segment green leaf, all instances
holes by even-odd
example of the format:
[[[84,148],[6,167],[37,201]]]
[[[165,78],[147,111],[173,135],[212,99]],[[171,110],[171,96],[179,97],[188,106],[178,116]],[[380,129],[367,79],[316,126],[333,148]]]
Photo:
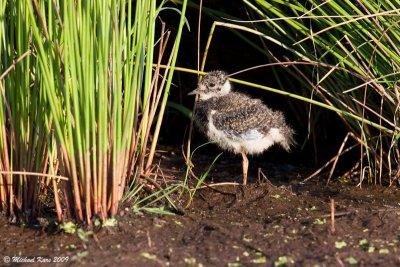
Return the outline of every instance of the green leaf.
[[[261,257],[251,260],[251,262],[255,263],[256,264],[263,264],[267,263],[267,260],[265,256]]]
[[[389,254],[390,253],[389,249],[385,248],[381,248],[380,250],[379,248],[379,254]]]
[[[77,234],[80,239],[85,242],[88,242],[89,236],[92,235],[93,235],[93,231],[86,231],[86,232],[80,228],[77,230]]]
[[[157,256],[149,253],[147,252],[143,252],[142,251],[141,256],[147,259],[153,260],[157,258]]]
[[[335,247],[339,249],[343,248],[347,246],[347,243],[344,241],[336,241],[335,243]]]
[[[274,266],[277,267],[281,267],[286,266],[290,264],[294,264],[295,263],[292,257],[286,256],[280,256],[277,261],[274,262]]]
[[[326,219],[325,218],[321,219],[318,218],[314,220],[313,224],[320,225],[325,224],[326,223]]]
[[[108,218],[110,219],[106,219],[103,223],[102,226],[105,227],[113,227],[117,226],[118,222],[115,218]]]
[[[358,261],[353,257],[349,257],[344,260],[350,264],[350,265],[354,265],[358,264]]]
[[[60,225],[60,228],[66,233],[70,234],[74,234],[76,230],[77,226],[72,222],[68,221],[70,222],[65,222]]]

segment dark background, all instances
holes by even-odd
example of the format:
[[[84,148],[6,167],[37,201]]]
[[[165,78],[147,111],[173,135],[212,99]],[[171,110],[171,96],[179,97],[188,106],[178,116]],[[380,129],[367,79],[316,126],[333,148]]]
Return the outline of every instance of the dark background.
[[[280,110],[284,113],[289,124],[295,129],[297,145],[289,155],[277,145],[259,157],[278,162],[286,162],[299,163],[311,167],[319,167],[336,154],[347,132],[345,127],[341,120],[334,112],[313,106],[311,114],[311,129],[309,133],[309,115],[310,105],[295,99],[270,92],[249,87],[233,84],[235,89],[261,99],[271,108]],[[208,53],[205,71],[220,69],[232,73],[255,66],[270,63],[267,57],[241,39],[230,29],[217,26]],[[263,67],[251,70],[234,76],[234,78],[256,83],[309,97],[309,88],[303,87],[280,66],[275,67]],[[197,70],[197,54],[198,8],[188,6],[186,17],[190,26],[190,31],[185,27],[183,33],[176,66]],[[160,136],[161,144],[180,146],[187,143],[187,134],[189,127],[190,119],[174,108],[167,107]],[[221,11],[244,20],[249,20],[248,13],[241,1],[203,1],[204,6],[201,24],[200,59],[202,61],[203,54],[214,18],[207,13],[207,8]],[[181,104],[191,110],[193,106],[194,97],[186,95],[197,86],[198,75],[183,72],[175,71],[174,78],[174,84],[171,89],[169,101]],[[161,13],[161,18],[167,25],[173,36],[179,23],[179,16],[175,11],[167,10]],[[352,166],[359,157],[359,150],[353,150],[353,152],[343,156],[338,165],[338,170],[345,171]],[[267,49],[273,51],[274,55],[292,57],[286,50],[281,49],[275,45],[267,42]],[[195,130],[192,140],[193,148],[208,141],[205,138]],[[250,34],[244,34],[254,42],[261,44],[260,38]],[[214,155],[220,150],[214,146],[208,146],[210,155]],[[281,79],[280,85],[274,77],[272,68],[278,73]]]

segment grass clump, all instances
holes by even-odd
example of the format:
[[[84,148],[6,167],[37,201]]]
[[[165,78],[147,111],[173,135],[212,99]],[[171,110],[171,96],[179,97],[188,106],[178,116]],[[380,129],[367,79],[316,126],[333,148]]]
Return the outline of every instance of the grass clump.
[[[299,88],[292,97],[335,111],[345,125],[351,138],[357,143],[360,150],[360,158],[355,164],[354,170],[358,170],[360,174],[360,183],[365,180],[371,183],[382,183],[385,176],[391,185],[399,176],[399,159],[398,140],[400,136],[399,117],[400,96],[398,87],[400,62],[399,49],[400,42],[399,27],[400,1],[380,1],[362,0],[355,3],[351,1],[287,1],[243,0],[250,13],[251,21],[236,21],[225,26],[236,30],[249,32],[261,37],[259,44],[252,41],[252,45],[264,54],[270,63],[265,65],[271,67],[282,66],[286,67],[276,77],[283,88],[289,86],[282,77],[292,76],[300,83]],[[310,105],[308,109],[298,108],[298,113],[311,118],[309,124],[310,132],[316,127],[320,110]],[[304,96],[311,100],[306,100],[298,96]],[[308,93],[302,89],[307,87]],[[338,154],[344,151],[342,147]]]
[[[329,180],[341,155],[358,148],[360,157],[353,162],[353,166],[345,175],[359,173],[359,186],[364,181],[375,184],[392,183],[400,178],[398,139],[400,138],[399,113],[400,94],[398,88],[400,59],[399,54],[399,1],[382,1],[362,0],[355,3],[348,1],[290,1],[242,0],[248,19],[240,18],[190,2],[190,6],[197,8],[214,19],[204,51],[200,71],[204,70],[207,55],[216,32],[220,27],[233,32],[241,39],[265,56],[266,63],[236,72],[230,76],[257,68],[270,68],[280,89],[231,78],[232,82],[269,91],[299,100],[305,104],[291,104],[294,115],[301,125],[308,119],[308,139],[312,139],[316,146],[316,137],[321,131],[324,136],[331,127],[328,121],[333,117],[323,109],[334,111],[343,123],[347,132],[338,153],[310,178],[329,165],[332,165]],[[314,155],[317,163],[319,155]]]
[[[20,213],[36,216],[40,210],[43,196],[50,196],[49,201],[54,201],[59,221],[66,216],[90,223],[93,216],[98,216],[104,220],[115,215],[125,192],[129,185],[141,182],[140,177],[149,175],[161,123],[170,88],[185,18],[186,1],[182,2],[181,10],[175,13],[181,19],[173,40],[165,24],[158,19],[159,14],[165,10],[165,1],[158,3],[149,0],[135,1],[35,1],[0,1],[0,89],[3,97],[0,106],[0,167],[2,171],[0,178],[0,209],[14,217]],[[168,69],[161,70],[160,65],[163,61]],[[167,50],[167,43],[171,43],[172,49]]]

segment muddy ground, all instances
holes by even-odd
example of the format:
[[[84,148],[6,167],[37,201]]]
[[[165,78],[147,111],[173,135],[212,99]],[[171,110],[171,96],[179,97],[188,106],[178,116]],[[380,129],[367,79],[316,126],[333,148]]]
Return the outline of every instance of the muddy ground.
[[[240,159],[224,154],[213,168],[206,180],[215,186],[199,189],[190,207],[185,208],[187,197],[177,201],[177,195],[172,196],[181,208],[181,215],[157,215],[140,212],[135,214],[127,204],[122,208],[115,226],[95,228],[86,241],[83,233],[88,233],[86,229],[79,235],[51,231],[47,228],[34,228],[9,224],[3,216],[0,220],[0,265],[11,266],[44,266],[38,261],[65,261],[58,266],[270,266],[400,266],[400,191],[395,187],[366,186],[358,187],[351,180],[346,183],[335,178],[327,187],[324,175],[304,183],[300,182],[312,171],[300,166],[264,162],[263,159],[250,159],[250,185],[244,187],[230,184],[224,185],[218,183],[240,181]],[[176,153],[160,152],[160,164],[164,178],[170,181],[182,179],[185,171],[183,161]],[[195,172],[199,175],[204,172],[212,159],[205,157],[196,160]],[[335,207],[334,226],[331,218],[331,198]],[[261,166],[266,176],[257,176],[257,168]],[[34,263],[16,263],[18,262],[34,261]]]

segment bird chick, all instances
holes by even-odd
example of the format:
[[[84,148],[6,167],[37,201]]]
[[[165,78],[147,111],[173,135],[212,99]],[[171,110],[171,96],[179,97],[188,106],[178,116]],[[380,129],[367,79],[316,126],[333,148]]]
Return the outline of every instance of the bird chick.
[[[248,162],[247,155],[260,154],[265,151],[274,144],[279,144],[288,152],[294,141],[293,137],[294,131],[286,122],[282,112],[273,110],[269,108],[259,99],[255,99],[250,97],[245,94],[233,91],[227,73],[219,70],[215,70],[210,72],[199,81],[197,88],[188,94],[191,95],[199,95],[199,100],[194,115],[194,120],[199,131],[206,135],[210,141],[214,142],[223,149],[242,156],[243,186],[247,183]]]

